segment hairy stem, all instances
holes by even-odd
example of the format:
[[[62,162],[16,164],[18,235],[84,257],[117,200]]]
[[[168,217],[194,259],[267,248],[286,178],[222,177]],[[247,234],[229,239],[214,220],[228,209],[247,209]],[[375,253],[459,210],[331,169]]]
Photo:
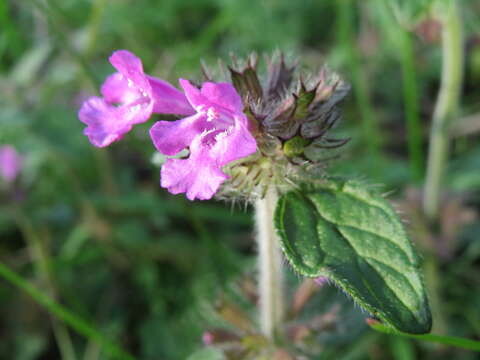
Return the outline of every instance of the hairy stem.
[[[255,204],[256,216],[259,268],[260,326],[264,335],[273,340],[279,333],[284,315],[283,294],[283,282],[281,252],[279,246],[279,242],[273,224],[273,215],[277,199],[276,189],[270,188],[263,199],[259,199]]]
[[[463,59],[462,22],[458,5],[456,0],[445,2],[441,1],[438,3],[439,17],[442,22],[442,56],[443,62],[442,66],[441,85],[433,117],[433,121],[431,129],[426,182],[423,203],[425,215],[432,221],[438,217],[442,180],[448,158],[449,144],[449,131],[451,119],[455,116],[459,103],[463,74]]]

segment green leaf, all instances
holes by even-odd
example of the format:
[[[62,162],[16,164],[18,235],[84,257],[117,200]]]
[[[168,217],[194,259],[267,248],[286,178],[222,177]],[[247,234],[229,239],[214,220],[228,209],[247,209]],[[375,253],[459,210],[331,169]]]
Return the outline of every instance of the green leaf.
[[[206,348],[197,351],[189,356],[187,360],[222,360],[225,358],[224,357],[223,353],[219,350],[212,348]]]
[[[375,321],[370,321],[366,322],[375,330],[386,334],[398,336],[420,340],[461,348],[475,351],[480,352],[480,342],[460,337],[439,335],[433,334],[428,334],[416,335],[399,332],[385,326]]]
[[[425,333],[431,330],[431,315],[420,271],[419,259],[398,216],[386,200],[378,193],[357,182],[350,181],[326,180],[316,185],[304,187],[302,191],[290,191],[280,198],[276,208],[274,221],[284,253],[292,266],[303,275],[311,277],[326,276],[330,278],[359,304],[375,316],[396,329],[409,333]]]

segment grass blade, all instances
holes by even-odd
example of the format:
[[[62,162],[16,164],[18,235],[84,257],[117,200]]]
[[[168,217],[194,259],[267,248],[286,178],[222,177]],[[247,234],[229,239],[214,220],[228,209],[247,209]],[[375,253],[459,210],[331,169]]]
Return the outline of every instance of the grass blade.
[[[29,295],[38,303],[44,307],[53,315],[64,322],[77,332],[82,335],[94,341],[100,345],[106,353],[108,353],[112,358],[120,360],[135,360],[135,358],[111,342],[103,335],[82,319],[62,306],[33,286],[26,280],[4,264],[0,262],[0,276],[15,286],[23,290]]]

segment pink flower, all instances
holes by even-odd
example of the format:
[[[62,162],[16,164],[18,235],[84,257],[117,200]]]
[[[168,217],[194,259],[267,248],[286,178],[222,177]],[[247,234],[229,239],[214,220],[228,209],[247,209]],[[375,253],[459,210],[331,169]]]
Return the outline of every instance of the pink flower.
[[[96,147],[104,147],[118,140],[136,124],[147,121],[153,113],[183,115],[188,117],[177,121],[158,121],[149,132],[156,147],[164,155],[171,156],[188,147],[189,157],[185,159],[168,159],[161,169],[161,186],[166,188],[173,194],[186,193],[188,199],[210,199],[228,177],[222,170],[223,166],[235,160],[248,156],[256,151],[256,141],[248,129],[248,120],[243,111],[243,105],[239,95],[231,84],[206,82],[200,90],[185,80],[179,79],[185,94],[163,80],[151,77],[144,73],[141,61],[133,54],[123,49],[113,53],[109,61],[118,71],[107,78],[101,89],[102,97],[91,97],[84,102],[79,112],[79,119],[88,126],[83,132]]]
[[[125,50],[120,50],[113,53],[109,60],[118,71],[108,77],[102,86],[101,91],[102,97],[92,97],[84,102],[79,112],[79,119],[88,126],[84,131],[92,144],[98,147],[104,147],[122,138],[124,134],[131,130],[133,125],[147,121],[153,113],[158,113],[188,115],[194,113],[184,94],[165,81],[149,76],[144,73],[142,64],[139,58]]]
[[[208,331],[205,331],[202,336],[202,340],[204,344],[208,346],[213,344],[215,337],[213,333]]]
[[[167,188],[172,194],[185,193],[188,199],[193,200],[197,198],[202,200],[209,199],[215,194],[219,187],[228,177],[221,168],[231,162],[253,154],[256,150],[256,142],[248,128],[248,120],[243,111],[243,105],[239,95],[231,84],[207,82],[199,89],[186,80],[180,79],[180,83],[190,104],[196,113],[183,119],[171,122],[167,121],[156,122],[151,129],[150,133],[155,146],[163,154],[172,156],[185,148],[189,148],[189,157],[185,159],[168,159],[161,169],[161,186]]]
[[[21,169],[22,163],[22,158],[13,147],[9,145],[5,145],[0,147],[0,175],[8,184],[14,181]]]
[[[323,276],[319,276],[321,277],[318,277],[314,279],[315,283],[319,286],[323,286],[324,284],[328,283],[328,277]]]

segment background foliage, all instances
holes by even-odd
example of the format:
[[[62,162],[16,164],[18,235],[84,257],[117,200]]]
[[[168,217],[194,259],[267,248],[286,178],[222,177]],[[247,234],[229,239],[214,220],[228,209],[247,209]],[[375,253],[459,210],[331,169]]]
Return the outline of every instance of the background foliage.
[[[155,151],[146,135],[147,125],[139,126],[121,142],[101,151],[91,147],[75,114],[83,98],[97,91],[98,83],[113,70],[106,59],[114,49],[127,48],[142,58],[147,72],[175,83],[177,76],[199,78],[199,59],[214,65],[218,57],[227,61],[229,52],[243,57],[253,50],[261,54],[281,50],[291,59],[299,57],[304,68],[313,70],[326,62],[354,86],[341,123],[335,133],[353,138],[328,171],[382,184],[410,220],[413,237],[422,253],[434,315],[434,332],[479,339],[480,335],[480,252],[478,212],[480,208],[480,100],[480,3],[473,1],[461,1],[465,25],[466,71],[461,113],[453,128],[453,152],[447,176],[441,221],[435,232],[428,232],[418,212],[429,124],[438,89],[441,60],[438,24],[427,18],[407,30],[400,26],[384,1],[197,0],[62,0],[8,0],[0,2],[0,144],[13,144],[25,159],[24,169],[13,189],[0,188],[0,260],[44,292],[51,296],[140,359],[183,359],[200,346],[203,330],[228,324],[222,311],[232,303],[249,313],[255,308],[245,295],[252,285],[255,263],[251,215],[243,205],[232,206],[214,202],[190,202],[160,189],[158,170],[150,161]],[[474,353],[371,332],[364,323],[364,316],[338,289],[325,285],[303,311],[302,317],[333,312],[335,325],[320,335],[313,346],[325,348],[318,359],[475,359]],[[91,360],[108,358],[93,340],[70,331],[22,292],[0,280],[0,358],[23,360],[69,358]],[[291,294],[303,280],[290,271]],[[413,126],[407,133],[407,118]]]

